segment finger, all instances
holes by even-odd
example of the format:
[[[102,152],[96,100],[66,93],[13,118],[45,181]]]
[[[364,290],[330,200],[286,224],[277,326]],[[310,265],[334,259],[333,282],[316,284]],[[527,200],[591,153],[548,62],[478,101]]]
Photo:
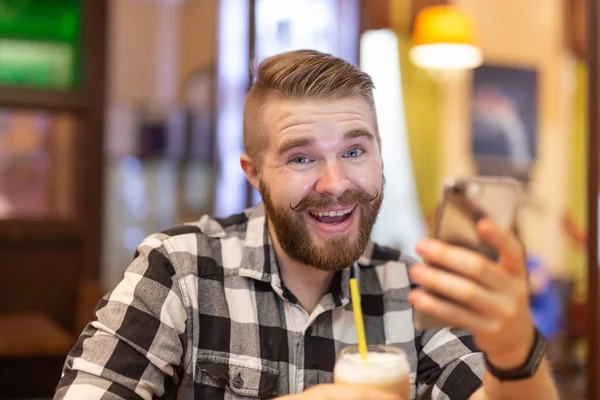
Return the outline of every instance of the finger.
[[[469,330],[475,333],[480,332],[492,332],[497,331],[500,325],[498,321],[492,318],[482,316],[472,311],[460,306],[434,296],[421,289],[414,289],[409,293],[408,298],[412,305],[417,309],[433,316],[447,323],[448,325]]]
[[[450,245],[438,240],[430,239],[420,242],[417,246],[417,251],[428,263],[438,265],[458,274],[465,276],[489,288],[498,290],[506,288],[508,277],[504,271],[496,266],[493,261],[482,255],[473,251],[459,247]]]
[[[524,276],[528,273],[525,265],[524,248],[522,242],[518,240],[516,236],[513,232],[501,230],[498,225],[491,220],[486,218],[478,222],[477,227],[477,231],[482,240],[491,245],[498,251],[501,263],[506,270],[511,273],[518,276]]]
[[[343,392],[336,390],[336,397],[333,398],[336,400],[402,400],[398,396],[391,394],[372,389],[365,388],[361,386],[348,386],[343,388],[346,390]],[[338,385],[341,387],[343,385]]]
[[[319,390],[319,397],[315,396],[315,398],[323,398],[326,400],[402,400],[398,396],[357,385],[335,384],[328,384],[326,385],[322,385],[314,388]]]
[[[448,299],[459,303],[475,311],[481,315],[493,317],[502,317],[513,312],[512,306],[512,302],[508,301],[504,295],[490,290],[467,278],[433,267],[421,264],[415,264],[410,267],[409,273],[412,280],[423,288]]]

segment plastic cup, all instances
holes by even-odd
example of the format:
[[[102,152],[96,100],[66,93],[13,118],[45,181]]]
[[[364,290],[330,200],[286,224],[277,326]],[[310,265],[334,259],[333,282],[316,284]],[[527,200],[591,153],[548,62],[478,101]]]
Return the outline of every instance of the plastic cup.
[[[396,346],[376,345],[368,345],[366,361],[362,359],[357,346],[346,347],[340,352],[334,368],[334,383],[341,385],[362,386],[397,395],[404,399],[410,399],[411,394],[410,373],[410,368],[405,352]]]

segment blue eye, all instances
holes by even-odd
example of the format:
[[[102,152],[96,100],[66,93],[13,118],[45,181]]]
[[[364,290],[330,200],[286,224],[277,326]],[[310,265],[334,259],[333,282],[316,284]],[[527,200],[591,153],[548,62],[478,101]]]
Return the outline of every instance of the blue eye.
[[[356,148],[349,150],[345,153],[343,157],[346,158],[356,158],[360,156],[364,151],[364,150],[359,148]]]
[[[290,163],[297,164],[305,164],[310,162],[311,160],[307,157],[301,156],[297,156],[299,157],[295,157],[290,160]]]

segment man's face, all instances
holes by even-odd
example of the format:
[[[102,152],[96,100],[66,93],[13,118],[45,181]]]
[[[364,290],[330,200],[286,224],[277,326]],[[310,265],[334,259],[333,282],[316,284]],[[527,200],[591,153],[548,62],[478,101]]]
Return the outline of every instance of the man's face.
[[[270,231],[287,255],[305,264],[326,271],[340,270],[349,266],[361,256],[367,244],[383,198],[383,169],[374,121],[375,117],[367,102],[359,96],[340,100],[271,101],[265,107],[264,122],[268,143],[263,159],[259,182],[259,189],[263,198],[268,218]]]

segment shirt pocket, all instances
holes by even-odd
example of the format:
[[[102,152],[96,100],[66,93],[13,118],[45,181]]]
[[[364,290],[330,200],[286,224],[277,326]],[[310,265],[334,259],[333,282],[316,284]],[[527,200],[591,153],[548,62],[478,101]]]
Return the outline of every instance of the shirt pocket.
[[[207,398],[212,398],[208,394],[221,395],[225,398],[241,399],[248,398],[274,398],[279,374],[278,370],[252,362],[246,357],[231,355],[227,358],[210,354],[199,354],[197,358],[195,385],[200,385],[199,391],[207,394]]]

